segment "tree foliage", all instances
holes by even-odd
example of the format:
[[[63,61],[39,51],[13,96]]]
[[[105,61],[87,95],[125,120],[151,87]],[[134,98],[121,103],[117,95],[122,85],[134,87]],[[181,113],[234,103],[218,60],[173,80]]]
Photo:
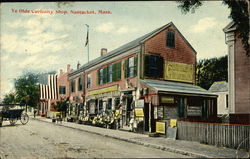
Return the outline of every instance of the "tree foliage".
[[[247,55],[250,56],[249,49],[249,16],[248,5],[250,5],[250,4],[249,0],[223,0],[223,4],[227,5],[228,7],[231,11],[229,17],[230,18],[235,22],[237,29],[238,30],[240,34],[240,38],[242,38],[242,43]],[[193,13],[195,12],[195,8],[196,9],[203,5],[203,2],[199,0],[182,0],[177,2],[180,3],[178,6],[181,10],[185,14],[191,11]]]
[[[203,59],[198,62],[196,67],[197,83],[200,87],[207,89],[209,89],[212,84],[217,81],[227,81],[228,79],[228,57],[227,55],[219,58]]]
[[[60,112],[66,112],[68,107],[67,108],[67,104],[66,101],[59,101],[56,106],[56,110]]]
[[[36,107],[39,99],[39,89],[37,84],[38,80],[38,75],[33,73],[27,73],[16,79],[15,83],[16,95],[16,99],[20,104],[24,104],[28,105],[32,107]]]
[[[5,95],[3,100],[3,104],[16,104],[16,94],[13,92],[10,93]]]

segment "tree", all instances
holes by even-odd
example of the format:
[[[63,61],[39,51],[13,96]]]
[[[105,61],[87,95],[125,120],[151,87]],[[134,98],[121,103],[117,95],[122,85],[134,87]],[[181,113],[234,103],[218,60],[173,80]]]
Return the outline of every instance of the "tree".
[[[250,56],[249,49],[249,12],[250,4],[249,0],[223,0],[223,4],[227,5],[231,12],[229,16],[235,23],[236,24],[236,28],[239,32],[240,34],[240,38],[242,38],[242,43],[245,50],[247,56]],[[179,7],[184,14],[185,14],[191,11],[191,13],[194,13],[196,9],[203,5],[204,1],[196,0],[183,0],[177,2],[181,4],[177,6]]]
[[[39,95],[39,89],[37,84],[38,80],[38,75],[33,73],[27,73],[19,77],[15,82],[15,87],[17,96],[17,100],[21,105],[24,104],[25,104],[32,107],[36,107],[38,103]]]
[[[66,114],[66,110],[67,112],[68,106],[67,101],[59,101],[56,106],[57,107],[55,107],[57,111],[62,112],[65,117]]]
[[[204,59],[200,60],[197,64],[196,70],[197,80],[197,85],[201,86],[202,88],[209,89],[212,84],[217,81],[227,81],[228,79],[228,68],[227,63],[228,65],[227,59],[228,61],[228,57],[227,55],[219,58]]]
[[[16,104],[16,94],[13,92],[10,93],[5,95],[3,100],[3,104]]]

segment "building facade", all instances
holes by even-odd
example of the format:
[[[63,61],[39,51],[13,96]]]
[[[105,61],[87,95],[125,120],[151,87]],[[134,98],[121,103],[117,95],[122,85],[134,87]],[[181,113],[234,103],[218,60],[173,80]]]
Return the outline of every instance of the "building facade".
[[[79,116],[95,116],[99,114],[108,113],[119,109],[121,118],[120,122],[121,126],[136,125],[141,121],[144,131],[155,132],[157,127],[156,122],[166,122],[171,119],[185,120],[190,121],[207,121],[216,122],[217,111],[216,95],[205,90],[195,85],[195,78],[196,52],[172,22],[171,22],[110,52],[105,49],[101,49],[101,56],[83,65],[73,72],[69,73],[68,77],[70,88],[70,103],[73,107],[72,110]]]
[[[39,100],[39,109],[38,113],[42,116],[49,117],[51,112],[51,111],[55,111],[55,106],[58,99],[57,79],[57,75],[54,73],[50,73],[52,74],[43,74],[38,77],[39,89],[40,93]]]
[[[250,68],[250,57],[246,55],[246,52],[243,47],[239,33],[236,28],[236,26],[234,22],[232,22],[226,26],[223,30],[225,33],[226,40],[226,44],[228,45],[228,66],[229,72],[228,70],[229,90],[229,109],[230,123],[243,124],[250,124]]]

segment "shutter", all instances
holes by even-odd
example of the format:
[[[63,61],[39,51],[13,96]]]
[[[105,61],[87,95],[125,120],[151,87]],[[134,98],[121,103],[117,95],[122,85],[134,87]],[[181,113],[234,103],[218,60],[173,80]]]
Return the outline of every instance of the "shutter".
[[[106,66],[103,70],[103,84],[107,83],[107,68]]]
[[[125,68],[124,73],[124,77],[127,78],[128,76],[129,71],[128,68],[128,64],[129,60],[127,59],[126,58],[124,65],[124,70]]]
[[[100,83],[100,68],[97,72],[97,79],[96,82],[98,86]]]
[[[117,81],[117,72],[116,74],[117,70],[116,67],[117,69],[117,63],[115,63],[114,65],[113,63],[112,72],[113,70],[112,77],[112,81]]]
[[[134,77],[137,76],[137,65],[138,57],[136,55],[134,58]]]
[[[157,64],[158,63],[157,67],[158,65],[158,70],[160,70],[156,72],[158,72],[158,76],[159,78],[163,78],[163,57],[159,56],[158,60]]]
[[[117,75],[117,80],[121,80],[121,62],[118,62],[117,65],[117,73],[116,71]]]
[[[151,57],[146,55],[144,59],[145,59],[144,64],[144,75],[147,77],[149,77],[149,58]]]

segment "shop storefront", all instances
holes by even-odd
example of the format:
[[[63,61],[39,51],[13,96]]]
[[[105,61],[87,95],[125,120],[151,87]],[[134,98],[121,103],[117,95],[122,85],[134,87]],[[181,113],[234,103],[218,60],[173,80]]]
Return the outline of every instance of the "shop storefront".
[[[155,132],[158,128],[162,127],[162,124],[168,124],[171,119],[186,121],[212,122],[217,121],[217,104],[216,106],[217,95],[210,93],[204,89],[197,86],[191,84],[172,82],[167,81],[151,80],[141,80],[144,87],[148,87],[150,93],[144,95],[145,100],[149,105],[149,111],[150,109],[149,117],[150,123],[149,125],[151,132]]]

